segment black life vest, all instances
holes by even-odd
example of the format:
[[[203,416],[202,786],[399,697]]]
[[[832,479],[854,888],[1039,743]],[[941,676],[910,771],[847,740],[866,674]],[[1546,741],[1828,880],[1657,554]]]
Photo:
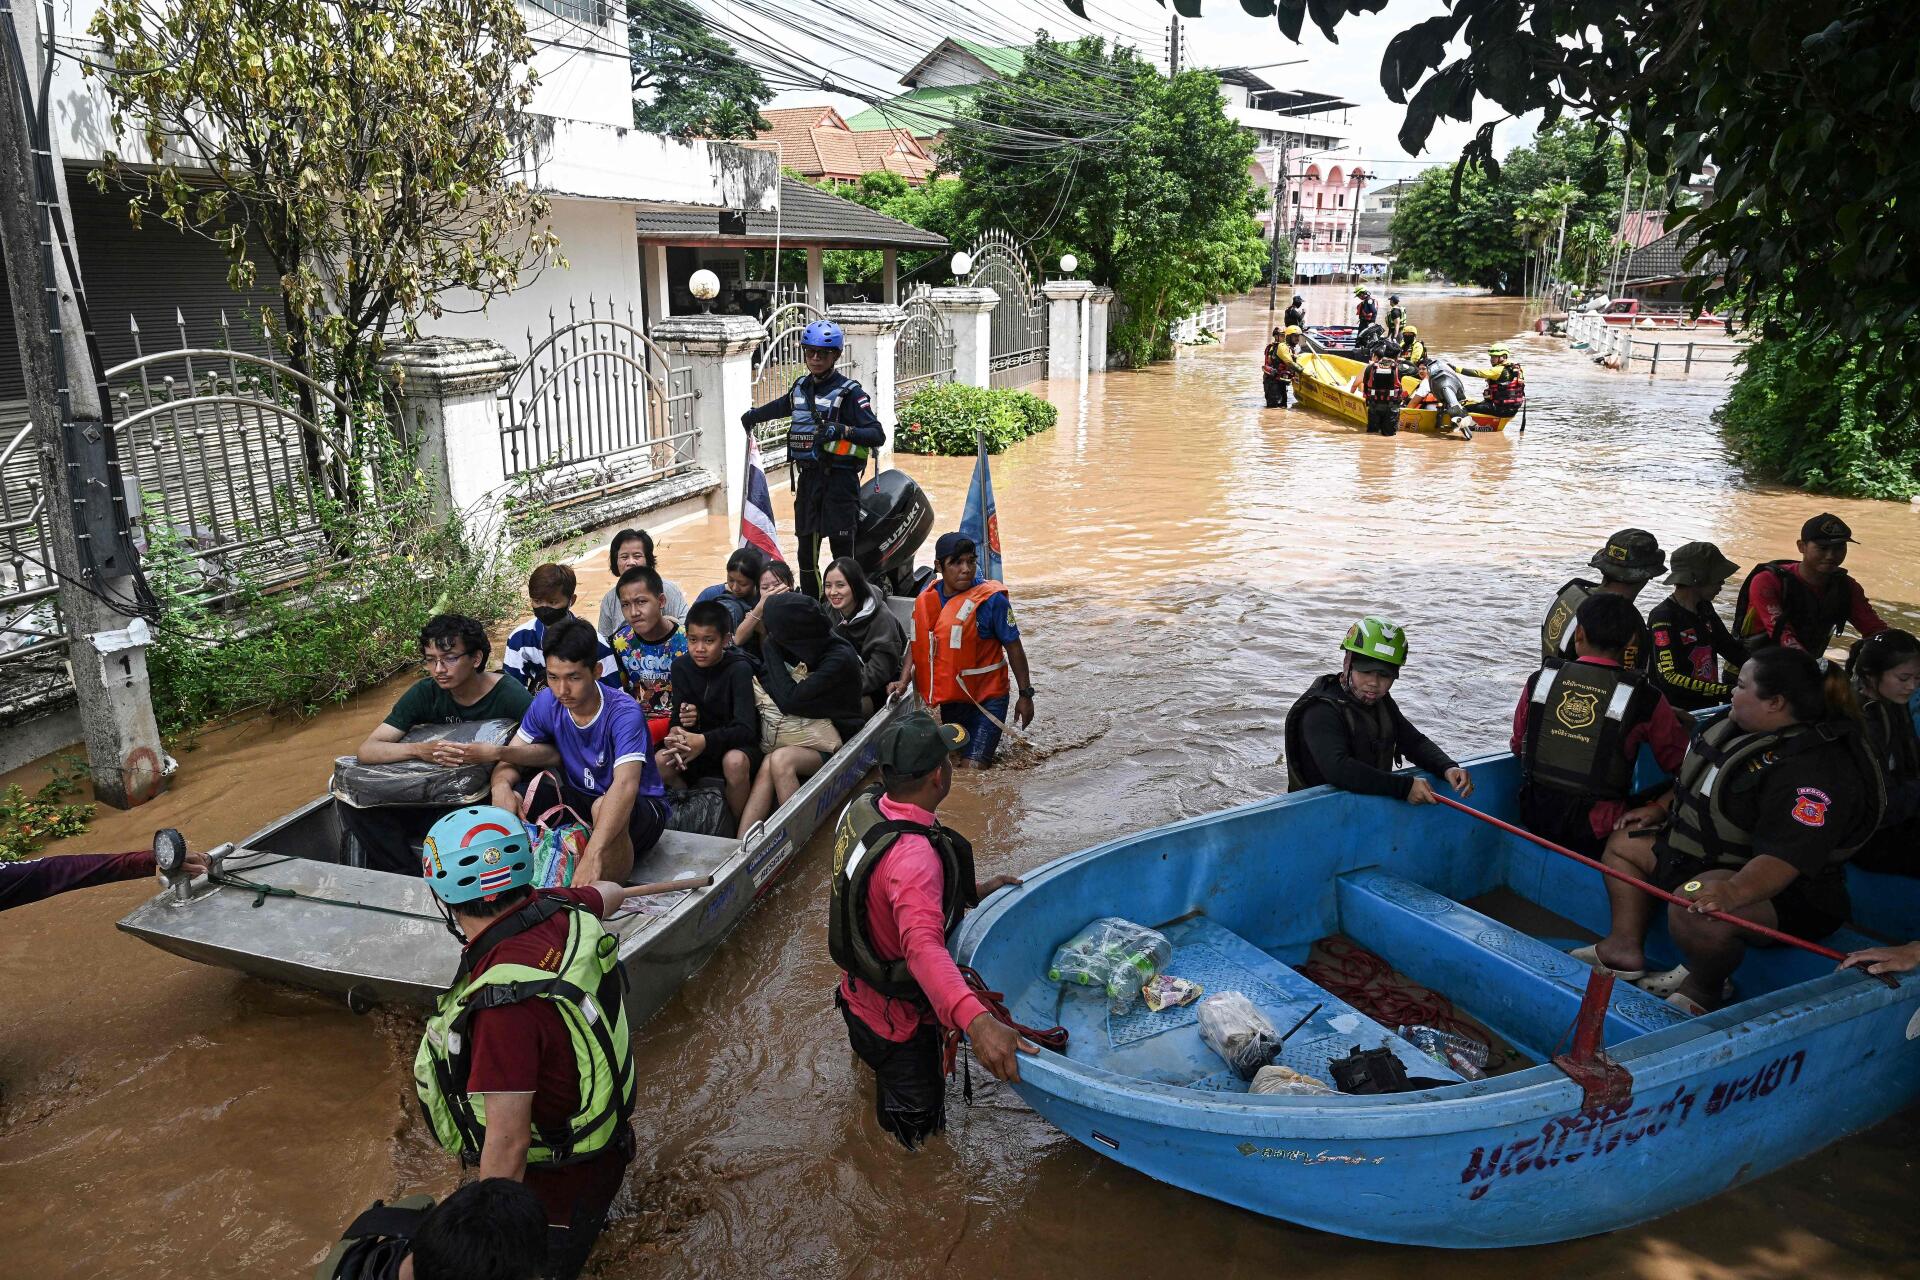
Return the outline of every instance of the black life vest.
[[[1405,395],[1397,363],[1389,361],[1375,361],[1368,364],[1363,384],[1365,401],[1370,405],[1390,405],[1397,406],[1404,401]]]
[[[1549,658],[1530,680],[1528,723],[1522,751],[1522,783],[1587,799],[1624,799],[1631,794],[1634,763],[1624,752],[1622,743],[1632,730],[1650,720],[1661,698],[1639,674],[1610,666]]]
[[[874,786],[857,794],[840,817],[835,834],[828,923],[828,951],[834,962],[857,982],[863,982],[890,998],[924,1001],[925,996],[904,960],[880,957],[867,931],[868,890],[873,872],[896,839],[904,833],[926,837],[942,864],[944,933],[950,942],[967,908],[977,904],[974,860],[970,843],[958,833],[937,823],[931,826],[886,818],[876,806],[883,789]]]
[[[1304,308],[1291,306],[1284,313],[1284,324],[1289,327],[1305,327]]]
[[[1487,398],[1491,407],[1498,413],[1509,416],[1518,411],[1525,399],[1525,389],[1524,374],[1521,366],[1511,362],[1503,362],[1498,377],[1487,382]]]
[[[390,1280],[410,1249],[412,1239],[435,1201],[425,1194],[402,1198],[390,1205],[379,1201],[355,1218],[315,1272],[315,1280]]]
[[[1916,733],[1913,717],[1905,706],[1861,695],[1860,702],[1868,746],[1876,755],[1888,785],[1920,780],[1920,734]]]
[[[1315,703],[1325,703],[1338,709],[1347,725],[1351,754],[1363,763],[1382,770],[1391,770],[1400,763],[1392,699],[1388,694],[1369,707],[1346,694],[1339,672],[1320,676],[1287,712],[1284,734],[1289,793],[1322,784],[1326,778],[1306,746],[1303,724],[1306,710]]]
[[[1748,733],[1737,728],[1730,715],[1714,723],[1694,739],[1677,775],[1670,823],[1662,838],[1669,849],[1727,868],[1737,869],[1753,859],[1753,832],[1737,824],[1726,810],[1726,798],[1738,780],[1801,754],[1835,744],[1846,747],[1845,756],[1862,781],[1869,805],[1855,820],[1834,852],[1837,859],[1850,854],[1873,835],[1885,806],[1886,796],[1881,772],[1868,751],[1860,725],[1849,719],[1813,725],[1796,725],[1777,732]]]
[[[1791,568],[1797,561],[1781,559],[1756,565],[1743,582],[1736,597],[1734,615],[1739,637],[1754,649],[1754,639],[1774,643],[1749,605],[1753,583],[1762,573],[1771,573],[1779,580],[1783,622],[1791,629],[1805,650],[1817,658],[1822,656],[1835,635],[1848,624],[1852,603],[1851,578],[1843,568],[1835,571],[1818,594]]]
[[[1577,578],[1566,582],[1557,594],[1541,627],[1541,658],[1559,658],[1570,661],[1577,658],[1573,643],[1578,608],[1601,587],[1600,583]],[[1643,626],[1623,650],[1621,664],[1628,670],[1645,674],[1651,662],[1651,635]]]

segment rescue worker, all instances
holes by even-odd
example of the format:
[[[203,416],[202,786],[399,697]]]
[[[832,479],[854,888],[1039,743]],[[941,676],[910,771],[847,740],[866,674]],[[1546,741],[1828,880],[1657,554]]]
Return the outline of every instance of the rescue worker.
[[[1629,600],[1609,593],[1594,593],[1580,605],[1573,641],[1577,656],[1572,662],[1550,657],[1528,680],[1514,714],[1510,747],[1521,763],[1520,815],[1527,829],[1590,857],[1599,857],[1617,820],[1632,804],[1634,770],[1642,744],[1649,745],[1659,766],[1670,774],[1678,769],[1689,743],[1689,726],[1647,678],[1622,666],[1623,649],[1642,631],[1641,616]]]
[[[1715,613],[1712,601],[1738,567],[1709,542],[1691,542],[1677,549],[1671,557],[1672,570],[1665,581],[1675,589],[1649,613],[1652,652],[1651,675],[1656,686],[1677,708],[1693,711],[1726,704],[1731,692],[1731,682],[1721,678],[1721,659],[1729,673],[1736,672],[1749,655],[1744,645],[1734,638]]]
[[[828,951],[843,973],[834,995],[854,1052],[875,1074],[875,1111],[880,1126],[910,1150],[945,1126],[945,1049],[964,1033],[980,1065],[1001,1081],[1019,1080],[1018,1054],[1038,1051],[1017,1029],[999,1021],[964,979],[947,947],[966,910],[1001,888],[1022,882],[1005,874],[977,883],[970,842],[940,823],[935,812],[951,791],[954,769],[949,755],[966,743],[961,726],[937,724],[925,711],[915,710],[882,730],[875,744],[882,785],[857,795],[840,817],[835,833],[828,925]]]
[[[1644,944],[1657,900],[1622,880],[1606,879],[1612,921],[1607,935],[1581,958],[1660,994],[1689,1015],[1709,1011],[1725,1001],[1727,980],[1745,957],[1746,933],[1706,915],[1709,910],[1732,914],[1810,941],[1825,937],[1843,924],[1851,912],[1843,863],[1874,831],[1885,803],[1881,775],[1845,693],[1831,689],[1814,657],[1776,645],[1754,655],[1741,669],[1728,716],[1707,728],[1690,746],[1671,789],[1655,801],[1622,814],[1603,854],[1606,864],[1689,899],[1689,906],[1667,906],[1668,931],[1684,958],[1681,967],[1648,977]]]
[[[1405,312],[1400,303],[1400,298],[1398,294],[1389,296],[1389,306],[1385,320],[1385,329],[1388,336],[1404,345],[1403,327],[1405,322]],[[1413,330],[1405,330],[1409,335]]]
[[[1856,642],[1848,659],[1848,670],[1861,711],[1868,744],[1881,767],[1888,804],[1877,831],[1853,860],[1863,869],[1920,878],[1920,741],[1910,703],[1920,683],[1920,640],[1906,630],[1888,629]]]
[[[1390,436],[1398,434],[1400,410],[1408,398],[1401,379],[1398,346],[1389,342],[1381,346],[1362,371],[1360,391],[1367,409],[1366,432]]]
[[[1363,330],[1377,322],[1378,314],[1377,304],[1372,300],[1368,289],[1364,286],[1357,286],[1354,291],[1357,299],[1356,306],[1356,330]]]
[[[547,1276],[567,1280],[580,1274],[635,1150],[629,1122],[636,1094],[625,998],[626,978],[601,922],[642,891],[606,881],[565,889],[533,890],[534,855],[527,831],[515,814],[490,805],[459,809],[438,821],[422,846],[422,870],[463,950],[457,971],[429,1020],[414,1063],[416,1090],[437,1141],[482,1176],[522,1180],[541,1200],[549,1227]]]
[[[1427,778],[1393,771],[1402,759],[1445,780],[1461,798],[1473,794],[1471,775],[1405,719],[1389,692],[1405,664],[1409,647],[1402,627],[1372,615],[1353,624],[1342,641],[1342,671],[1320,676],[1287,712],[1284,736],[1289,793],[1325,783],[1354,793],[1394,797],[1416,804],[1434,802],[1434,792]]]
[[[1778,560],[1756,565],[1739,590],[1734,612],[1739,637],[1753,650],[1770,643],[1801,649],[1819,658],[1844,627],[1851,624],[1864,637],[1888,628],[1871,604],[1859,583],[1842,567],[1852,540],[1850,527],[1836,515],[1825,512],[1804,522],[1797,545],[1800,561]]]
[[[1667,568],[1665,558],[1653,534],[1635,527],[1617,531],[1590,560],[1590,565],[1600,570],[1601,582],[1577,578],[1562,585],[1541,627],[1541,657],[1571,660],[1578,656],[1572,647],[1579,606],[1594,592],[1609,592],[1634,601],[1649,580]],[[1626,669],[1646,673],[1651,661],[1651,639],[1643,629],[1622,654]]]
[[[1419,339],[1417,326],[1406,325],[1401,332],[1395,336],[1401,345],[1401,360],[1409,366],[1416,365],[1426,358],[1426,349],[1423,342]]]
[[[1286,372],[1287,364],[1280,353],[1284,350],[1282,329],[1274,328],[1269,342],[1263,352],[1262,377],[1266,408],[1287,407],[1287,392],[1290,374]]]
[[[742,414],[741,423],[749,432],[756,424],[791,417],[787,456],[797,475],[794,492],[794,532],[798,543],[800,590],[816,599],[820,597],[820,542],[828,541],[832,558],[853,555],[858,518],[860,478],[871,452],[886,443],[886,432],[872,411],[870,398],[860,384],[834,369],[845,345],[842,329],[831,321],[814,321],[802,331],[802,355],[807,369],[780,398]]]
[[[971,537],[952,531],[936,540],[934,562],[938,575],[914,602],[912,642],[900,677],[889,686],[889,694],[913,687],[944,724],[960,724],[967,732],[961,767],[985,769],[993,763],[1009,710],[1009,668],[1016,683],[1017,699],[1012,703],[1013,723],[1023,729],[1032,721],[1034,694],[1027,659],[1005,585],[977,578],[977,549]]]
[[[1488,348],[1489,366],[1478,369],[1462,365],[1460,371],[1464,376],[1486,379],[1484,398],[1465,407],[1471,412],[1501,417],[1511,417],[1519,413],[1525,402],[1525,382],[1522,367],[1511,359],[1506,344],[1496,343]]]
[[[1291,303],[1284,313],[1284,325],[1290,328],[1304,328],[1305,324],[1304,305],[1304,297],[1295,293],[1292,299]]]

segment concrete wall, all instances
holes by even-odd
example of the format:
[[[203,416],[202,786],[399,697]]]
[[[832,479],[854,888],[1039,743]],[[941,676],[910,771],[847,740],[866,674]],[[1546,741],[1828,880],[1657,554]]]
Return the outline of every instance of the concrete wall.
[[[605,24],[590,25],[573,16],[563,18],[522,2],[520,9],[536,49],[532,64],[540,78],[529,110],[537,114],[628,128],[633,124],[625,6],[607,1]],[[592,3],[571,2],[560,6],[586,12]]]

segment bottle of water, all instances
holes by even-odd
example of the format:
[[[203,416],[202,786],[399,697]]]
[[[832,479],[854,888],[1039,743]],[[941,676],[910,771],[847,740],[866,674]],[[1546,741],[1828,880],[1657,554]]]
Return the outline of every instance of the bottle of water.
[[[1439,1063],[1449,1066],[1465,1079],[1476,1080],[1484,1077],[1489,1059],[1489,1046],[1467,1037],[1426,1026],[1400,1026],[1397,1031],[1400,1037]]]

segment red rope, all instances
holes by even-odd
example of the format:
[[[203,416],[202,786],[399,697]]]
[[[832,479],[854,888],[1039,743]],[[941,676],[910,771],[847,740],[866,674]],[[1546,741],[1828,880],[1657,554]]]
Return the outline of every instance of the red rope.
[[[1065,1028],[1057,1025],[1044,1030],[1031,1027],[1014,1020],[1006,1004],[1004,994],[988,988],[982,976],[970,966],[960,965],[959,970],[970,989],[997,1020],[1031,1041],[1054,1052],[1065,1053],[1069,1035]],[[945,1038],[944,1072],[951,1075],[957,1054],[962,1028],[953,1028]]]
[[[1346,938],[1331,935],[1315,944],[1321,957],[1299,967],[1298,973],[1392,1031],[1404,1026],[1424,1026],[1459,1035],[1492,1048],[1487,1033],[1460,1016],[1445,995],[1414,985],[1394,972],[1385,960]]]

